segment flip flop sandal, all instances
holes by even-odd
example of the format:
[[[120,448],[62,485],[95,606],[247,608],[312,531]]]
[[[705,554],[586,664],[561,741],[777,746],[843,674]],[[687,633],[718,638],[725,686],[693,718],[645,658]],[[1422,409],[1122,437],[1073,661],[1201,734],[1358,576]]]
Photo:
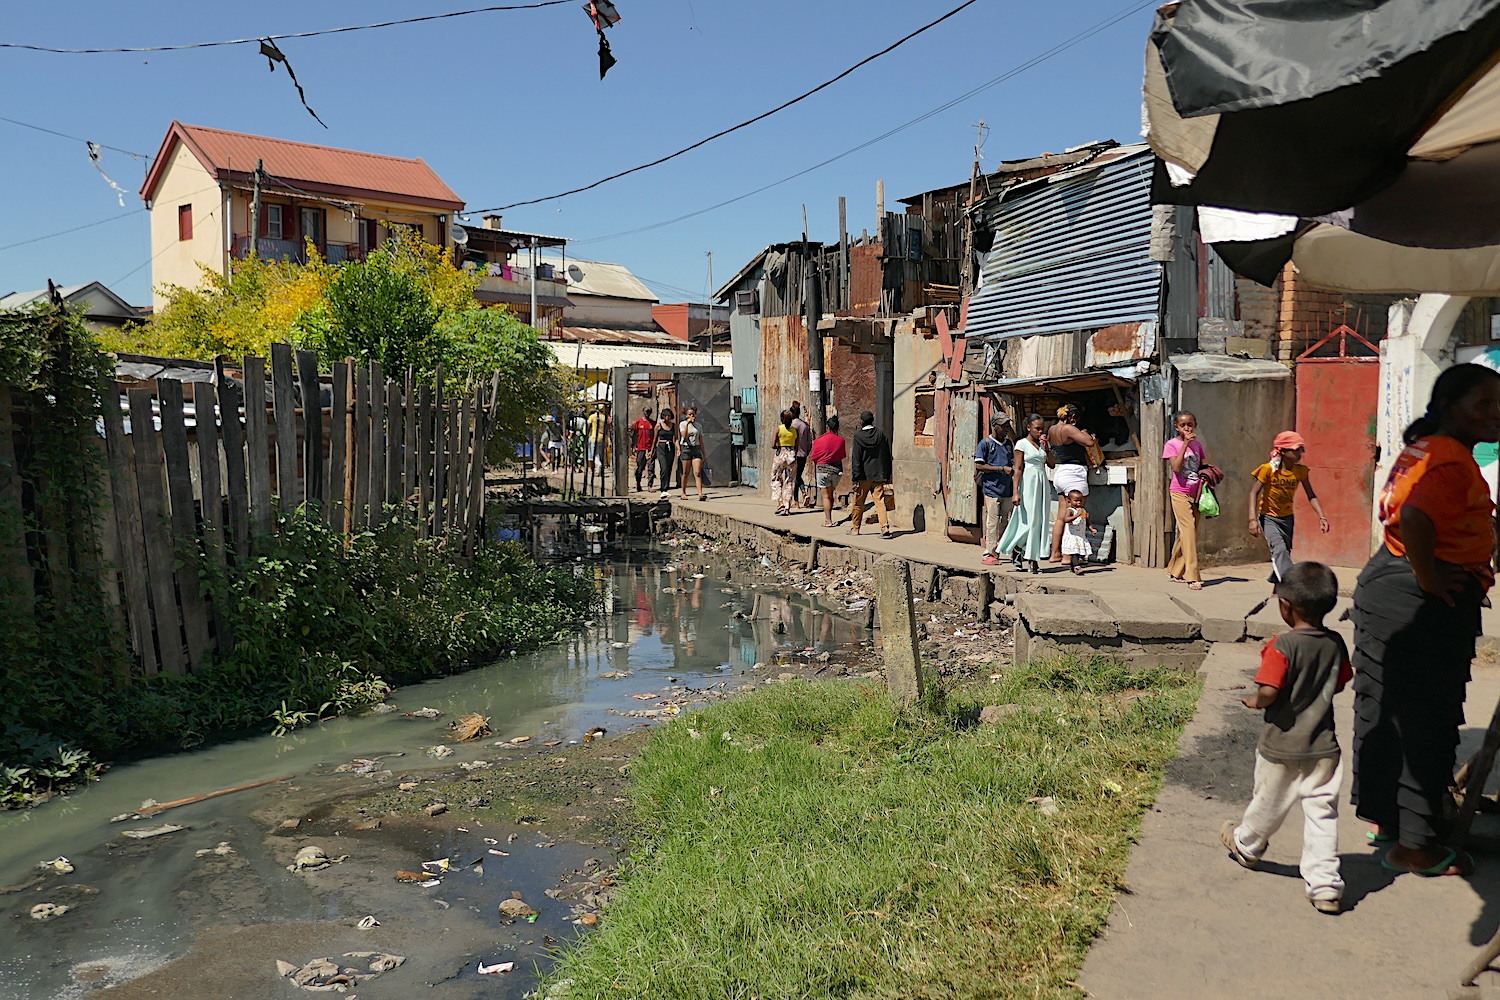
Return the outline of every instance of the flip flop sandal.
[[[1381,866],[1387,870],[1397,873],[1409,873],[1424,877],[1443,877],[1450,866],[1457,865],[1462,868],[1459,863],[1460,857],[1460,852],[1452,848],[1447,848],[1444,856],[1440,861],[1425,869],[1414,869],[1402,867],[1391,863],[1387,857],[1382,857]],[[1457,874],[1461,877],[1472,873],[1472,858],[1470,858],[1470,871],[1466,873],[1460,870]]]
[[[1396,839],[1394,836],[1378,832],[1374,830],[1371,830],[1366,832],[1366,839],[1373,844],[1392,842]]]

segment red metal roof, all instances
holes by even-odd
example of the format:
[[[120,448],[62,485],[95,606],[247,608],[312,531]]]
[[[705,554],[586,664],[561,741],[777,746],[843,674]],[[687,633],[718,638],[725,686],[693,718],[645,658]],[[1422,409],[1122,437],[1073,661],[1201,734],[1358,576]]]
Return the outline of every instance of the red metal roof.
[[[266,172],[276,178],[312,192],[368,199],[373,198],[455,212],[462,210],[464,203],[421,158],[412,159],[355,151],[172,122],[141,189],[141,198],[151,200],[178,142],[183,143],[217,180],[245,181],[250,177],[257,159],[263,161]]]

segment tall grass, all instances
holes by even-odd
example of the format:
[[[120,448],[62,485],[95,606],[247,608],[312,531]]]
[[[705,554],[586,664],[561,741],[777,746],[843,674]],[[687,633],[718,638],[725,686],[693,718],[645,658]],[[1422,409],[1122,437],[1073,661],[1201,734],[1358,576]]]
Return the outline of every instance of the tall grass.
[[[1121,885],[1128,849],[1200,688],[1195,677],[1171,672],[1133,673],[1105,663],[1066,663],[1012,670],[996,686],[952,693],[930,711],[899,712],[876,685],[790,683],[769,688],[683,718],[654,735],[631,770],[636,829],[632,863],[599,931],[565,958],[553,978],[571,980],[568,997],[733,998],[818,997],[1077,997],[1069,984]],[[1026,705],[994,726],[969,725],[979,704]],[[1050,817],[1027,798],[1051,796],[1059,810]]]

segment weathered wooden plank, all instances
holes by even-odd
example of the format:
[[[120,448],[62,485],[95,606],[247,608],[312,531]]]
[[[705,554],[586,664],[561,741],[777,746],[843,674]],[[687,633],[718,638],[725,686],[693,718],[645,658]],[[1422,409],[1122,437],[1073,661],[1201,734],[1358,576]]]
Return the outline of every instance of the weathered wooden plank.
[[[346,469],[348,462],[348,366],[341,361],[332,365],[332,377],[330,407],[330,446],[324,500],[325,525],[342,533],[346,528],[344,519],[346,508]]]
[[[236,554],[241,557],[248,555],[248,541],[251,533],[249,490],[246,475],[245,440],[246,434],[240,411],[245,397],[242,388],[226,375],[221,357],[216,360],[216,394],[219,407],[226,487],[228,499],[229,534]]]
[[[450,397],[444,408],[446,465],[445,502],[443,525],[443,535],[448,535],[451,531],[457,508],[461,501],[458,495],[458,473],[463,464],[464,456],[459,447],[460,442],[459,423],[459,401]]]
[[[403,427],[405,432],[402,497],[405,504],[412,509],[406,514],[408,518],[415,516],[415,495],[418,491],[417,464],[417,401],[414,369],[409,365],[406,374],[403,398]]]
[[[148,389],[130,389],[128,393],[134,466],[146,559],[146,572],[161,666],[167,672],[180,675],[187,672],[187,658],[173,579],[174,559],[171,542],[171,529],[164,481],[165,467],[152,412],[152,392]]]
[[[244,405],[247,451],[247,475],[251,531],[252,538],[271,534],[275,525],[272,501],[272,472],[266,407],[264,359],[247,355],[243,360],[244,388]]]
[[[402,417],[403,413],[401,386],[393,380],[388,382],[385,411],[387,424],[386,445],[386,496],[388,504],[399,505],[405,499],[402,490],[402,474],[404,466],[403,450],[405,433]],[[405,513],[399,508],[390,512],[394,518],[400,519]]]
[[[368,493],[369,497],[369,527],[376,528],[383,522],[386,484],[385,414],[386,386],[379,363],[373,360],[370,364],[370,408],[369,445],[370,456]]]
[[[433,427],[431,397],[431,387],[424,384],[419,388],[416,423],[417,438],[416,445],[416,458],[417,462],[416,481],[418,538],[429,537],[430,529],[429,515],[433,494],[431,477],[434,458],[433,443]]]
[[[287,516],[300,504],[302,497],[298,481],[298,468],[300,457],[297,430],[292,350],[287,344],[271,344],[272,395],[274,409],[278,511],[281,516]]]
[[[199,458],[200,504],[203,526],[204,549],[221,570],[227,566],[223,479],[221,470],[218,422],[212,388],[203,382],[194,386],[195,397],[196,443]]]
[[[200,556],[189,449],[184,420],[182,382],[168,379],[157,379],[157,392],[161,421],[161,440],[165,462],[171,526],[176,560],[175,576],[191,667],[198,669],[206,663],[211,648],[207,606],[201,587],[199,566]]]
[[[456,454],[461,461],[455,463],[454,474],[454,493],[456,501],[452,506],[449,524],[451,533],[461,533],[463,518],[468,506],[468,475],[472,459],[472,449],[473,437],[471,423],[473,416],[471,395],[466,394],[459,400],[459,410],[456,428]]]
[[[463,552],[471,555],[475,549],[475,536],[483,511],[484,485],[484,456],[485,448],[492,426],[488,408],[483,404],[485,393],[482,389],[475,395],[474,418],[474,435],[471,447],[471,460],[468,475],[468,499],[462,524],[463,540]]]
[[[447,497],[447,472],[446,433],[444,368],[441,363],[436,367],[433,405],[432,536],[442,536],[445,505]]]
[[[355,372],[355,402],[350,447],[353,458],[353,474],[351,517],[351,531],[361,531],[368,525],[370,447],[370,385],[368,368],[361,366]]]
[[[321,387],[318,376],[317,356],[315,352],[298,350],[295,356],[301,398],[304,430],[302,456],[304,487],[303,497],[307,503],[321,506],[325,498],[324,490]]]
[[[8,387],[0,383],[0,503],[15,511],[22,510],[23,485],[16,454],[12,396]],[[5,545],[0,550],[0,561],[4,567],[20,611],[29,615],[34,604],[34,574],[27,556],[24,536],[18,533],[13,537],[4,539]],[[111,379],[107,384],[114,385]]]
[[[124,432],[118,389],[112,377],[106,375],[100,383],[113,519],[116,527],[117,556],[124,581],[124,596],[132,650],[146,675],[158,673],[159,666],[154,639],[148,592],[149,579],[138,492],[129,439]]]

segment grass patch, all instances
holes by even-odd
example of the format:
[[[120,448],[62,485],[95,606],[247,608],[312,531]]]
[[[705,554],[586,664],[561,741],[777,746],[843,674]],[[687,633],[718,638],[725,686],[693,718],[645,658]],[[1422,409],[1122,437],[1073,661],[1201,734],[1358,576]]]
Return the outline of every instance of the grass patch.
[[[1121,883],[1130,845],[1201,688],[1196,677],[1170,671],[1138,672],[1098,661],[1012,669],[999,684],[950,692],[928,712],[897,712],[879,686],[794,682],[765,689],[701,711],[653,734],[631,771],[635,832],[631,864],[599,931],[566,956],[551,979],[572,979],[567,997],[735,998],[814,997],[1077,997],[1072,980]],[[1002,703],[1039,707],[1010,714],[996,726],[968,727],[978,705]],[[1052,796],[1060,810],[1049,818],[1028,797]]]

